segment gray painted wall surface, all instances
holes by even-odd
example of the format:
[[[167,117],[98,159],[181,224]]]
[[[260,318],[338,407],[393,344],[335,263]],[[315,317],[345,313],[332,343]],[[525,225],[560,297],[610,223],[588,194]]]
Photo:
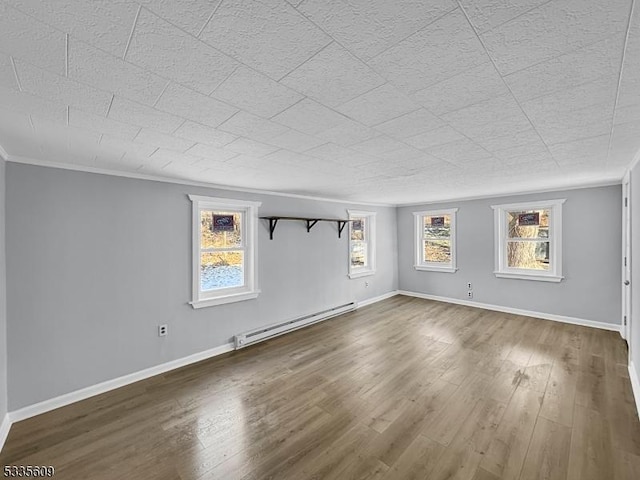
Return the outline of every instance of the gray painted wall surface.
[[[7,393],[7,336],[6,281],[5,228],[5,201],[6,171],[5,161],[0,158],[0,422],[3,420],[8,410],[7,405],[8,398]]]
[[[632,302],[631,315],[632,319],[629,343],[630,347],[631,360],[634,364],[637,373],[640,375],[640,164],[637,164],[631,172],[631,196],[630,200],[631,210],[631,251],[632,255],[631,276],[631,304]]]
[[[9,359],[9,409],[13,410],[130,373],[228,343],[236,333],[352,301],[374,297],[397,289],[396,208],[371,207],[226,191],[9,163],[7,167],[7,272]],[[262,294],[255,300],[195,310],[186,303],[191,300],[191,204],[186,194],[205,195],[263,201],[260,214],[345,217],[347,207],[377,211],[377,275],[353,280],[347,277],[348,242],[346,234],[339,241],[335,224],[320,223],[308,234],[302,222],[280,222],[272,242],[268,237],[268,228],[261,222],[259,230],[259,280]],[[164,338],[157,337],[157,324],[168,324],[169,334]]]
[[[620,324],[621,304],[621,186],[604,187],[466,201],[398,208],[399,288],[404,290],[460,299],[466,299],[466,282],[473,282],[474,301],[483,303],[615,324]],[[494,212],[489,206],[493,205],[560,198],[567,198],[563,208],[563,274],[566,278],[560,283],[497,278],[494,274]],[[458,207],[457,262],[459,270],[455,273],[447,273],[416,271],[413,267],[413,211]]]

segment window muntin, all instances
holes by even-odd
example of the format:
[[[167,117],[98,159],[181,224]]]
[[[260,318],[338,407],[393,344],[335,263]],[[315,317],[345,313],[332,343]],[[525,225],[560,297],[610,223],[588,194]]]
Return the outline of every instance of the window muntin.
[[[423,212],[414,212],[415,230],[415,269],[420,270],[427,270],[451,272],[456,271],[455,244],[455,221],[457,209]]]
[[[371,212],[353,211],[348,211],[350,220],[349,225],[349,274],[350,278],[355,278],[363,276],[371,275],[375,273],[375,218],[376,212]]]
[[[258,203],[208,197],[189,196],[193,203],[194,240],[193,245],[193,294],[192,305],[196,308],[244,300],[257,297],[258,293],[255,263],[256,247],[256,228]]]
[[[493,206],[495,211],[496,245],[496,275],[501,277],[553,281],[561,281],[562,277],[561,250],[561,220],[563,199],[541,202]]]

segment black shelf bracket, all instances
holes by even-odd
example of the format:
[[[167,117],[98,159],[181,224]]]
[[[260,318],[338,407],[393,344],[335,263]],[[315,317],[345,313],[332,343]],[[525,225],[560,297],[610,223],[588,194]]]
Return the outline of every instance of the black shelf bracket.
[[[319,222],[336,222],[338,227],[338,238],[341,238],[341,235],[346,225],[353,220],[348,219],[330,218],[315,218],[301,217],[279,216],[264,216],[258,218],[264,219],[269,221],[269,230],[270,240],[273,240],[273,235],[279,220],[302,221],[306,222],[307,233]]]
[[[311,228],[317,224],[319,220],[317,219],[308,219],[306,220],[307,228],[307,232],[310,232]]]
[[[270,240],[273,240],[273,234],[275,230],[276,226],[278,222],[278,218],[268,218],[269,222],[269,226]]]
[[[348,222],[347,220],[337,220],[338,228],[338,237],[341,238],[341,235],[345,227]]]

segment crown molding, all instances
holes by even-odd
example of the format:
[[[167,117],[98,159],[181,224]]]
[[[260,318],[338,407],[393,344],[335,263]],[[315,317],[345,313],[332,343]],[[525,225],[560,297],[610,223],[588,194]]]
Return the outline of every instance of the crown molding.
[[[92,167],[88,166],[44,161],[31,158],[11,155],[7,160],[14,163],[90,173],[135,179],[206,188],[237,192],[293,198],[307,200],[337,203],[345,205],[357,205],[381,207],[396,207],[397,205],[390,203],[376,203],[316,196],[247,188],[227,186],[205,182],[201,182],[151,175]]]

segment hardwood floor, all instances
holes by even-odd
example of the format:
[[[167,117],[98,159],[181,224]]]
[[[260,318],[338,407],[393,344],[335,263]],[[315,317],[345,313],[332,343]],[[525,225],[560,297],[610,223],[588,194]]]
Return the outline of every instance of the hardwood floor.
[[[640,475],[640,428],[627,371],[627,348],[617,333],[399,296],[297,332],[137,383],[13,425],[0,459],[2,465],[54,465],[59,479],[431,479],[508,480],[555,479],[587,480],[638,479]]]

